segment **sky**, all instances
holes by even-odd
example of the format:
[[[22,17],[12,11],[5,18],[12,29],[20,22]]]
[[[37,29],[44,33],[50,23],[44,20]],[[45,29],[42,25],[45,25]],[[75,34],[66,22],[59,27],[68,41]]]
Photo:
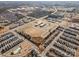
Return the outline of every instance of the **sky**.
[[[79,1],[79,0],[0,0],[1,1]]]

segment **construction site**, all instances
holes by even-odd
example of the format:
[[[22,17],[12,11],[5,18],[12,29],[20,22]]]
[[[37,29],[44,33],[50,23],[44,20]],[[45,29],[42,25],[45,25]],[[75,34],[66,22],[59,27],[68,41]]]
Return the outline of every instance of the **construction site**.
[[[21,19],[14,22],[14,21],[7,20],[3,20],[3,23],[0,22],[0,56],[3,57],[79,57],[79,14],[72,11],[75,9],[68,9],[68,10],[64,8],[65,9],[59,8],[61,9],[57,8],[55,8],[51,10],[48,11],[52,11],[51,13],[47,15],[47,14],[42,17],[42,14],[41,16],[36,18],[36,16],[33,17],[25,14],[23,14],[27,16]],[[9,12],[13,13],[17,13],[17,9],[13,9],[9,9]],[[18,9],[20,9],[19,11],[21,10],[19,7]],[[29,12],[31,12],[30,10]],[[20,13],[22,13],[21,11]],[[13,11],[14,10],[16,11]]]

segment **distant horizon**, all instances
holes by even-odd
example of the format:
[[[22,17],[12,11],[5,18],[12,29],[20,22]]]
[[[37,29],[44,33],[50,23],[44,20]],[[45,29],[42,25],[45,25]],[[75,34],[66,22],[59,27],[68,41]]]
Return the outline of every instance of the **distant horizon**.
[[[39,4],[43,4],[53,6],[61,6],[74,7],[79,7],[79,1],[43,1],[45,0],[41,1],[40,0],[34,1],[30,1],[32,0],[26,1],[17,1],[19,0],[15,1],[9,1],[11,0],[7,1],[0,1],[0,8],[4,6],[9,6],[13,5],[13,6],[25,4],[27,5],[28,4],[33,5],[34,2],[34,4],[39,6]]]

